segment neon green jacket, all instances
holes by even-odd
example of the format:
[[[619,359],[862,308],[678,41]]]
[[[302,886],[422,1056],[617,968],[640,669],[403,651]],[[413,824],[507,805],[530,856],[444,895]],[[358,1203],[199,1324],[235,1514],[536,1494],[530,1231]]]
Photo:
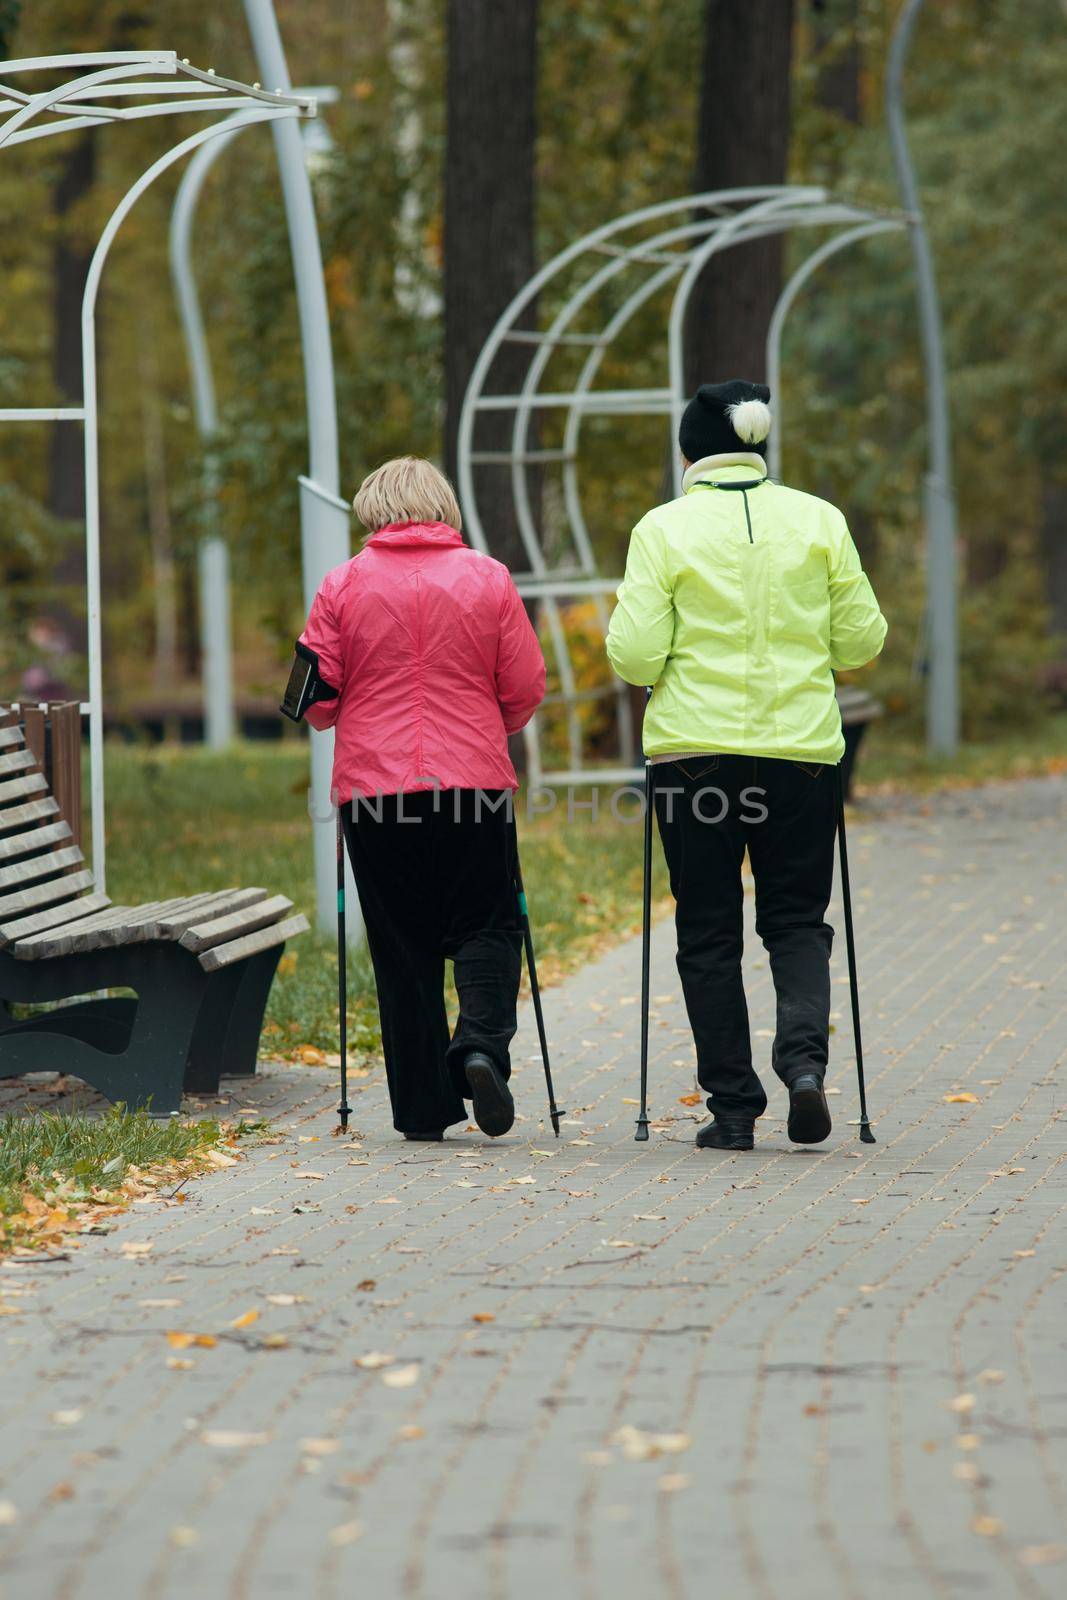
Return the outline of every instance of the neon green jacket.
[[[644,719],[644,749],[650,755],[711,751],[837,763],[845,750],[832,671],[858,668],[878,654],[888,630],[841,512],[825,501],[766,480],[766,466],[758,453],[708,457],[686,469],[683,496],[649,511],[632,532],[625,572],[608,632],[607,653],[616,672],[629,683],[655,686]],[[756,485],[745,490],[714,487],[724,483]]]

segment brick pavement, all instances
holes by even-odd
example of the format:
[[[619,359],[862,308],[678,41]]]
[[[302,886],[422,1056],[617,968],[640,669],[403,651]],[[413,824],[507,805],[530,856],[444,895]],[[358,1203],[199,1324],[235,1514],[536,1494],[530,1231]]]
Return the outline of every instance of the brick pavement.
[[[364,1595],[432,1600],[612,1600],[716,1594],[730,1600],[1061,1595],[1067,1582],[1067,1376],[1065,1318],[1067,1147],[1055,1074],[1067,1051],[1066,784],[1050,780],[879,807],[853,823],[852,843],[875,1147],[857,1143],[843,943],[835,960],[835,1135],[817,1151],[788,1145],[778,1088],[753,1155],[696,1154],[689,1141],[703,1110],[679,1103],[691,1086],[692,1052],[674,973],[670,926],[654,939],[653,1139],[633,1144],[639,952],[623,945],[546,997],[561,1101],[571,1112],[558,1146],[542,1125],[540,1070],[528,1014],[516,1045],[522,1121],[504,1142],[461,1133],[437,1148],[399,1143],[389,1130],[380,1080],[357,1085],[354,1141],[331,1138],[334,1085],[322,1071],[271,1067],[232,1099],[274,1117],[280,1140],[191,1188],[187,1205],[144,1204],[61,1262],[0,1269],[0,1451],[0,1595],[6,1600]],[[754,1035],[766,1058],[772,1017],[766,963],[753,938],[746,954]],[[166,1330],[217,1335],[215,1348],[172,1349]],[[386,1367],[354,1364],[374,1351],[395,1358]],[[945,1103],[953,1090],[977,1094],[977,1103]]]

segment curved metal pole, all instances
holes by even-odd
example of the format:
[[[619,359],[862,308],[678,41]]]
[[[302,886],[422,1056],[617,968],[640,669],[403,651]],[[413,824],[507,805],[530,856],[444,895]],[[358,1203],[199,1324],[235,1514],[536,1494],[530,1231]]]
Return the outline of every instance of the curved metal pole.
[[[82,343],[86,514],[87,629],[88,637],[90,761],[90,783],[92,802],[92,865],[98,888],[106,892],[106,849],[104,803],[101,595],[100,568],[100,513],[95,309],[103,267],[120,225],[141,195],[159,175],[201,145],[229,131],[226,124],[199,130],[159,157],[124,194],[105,225],[90,262],[83,294],[81,320]],[[261,122],[300,116],[299,107],[253,109],[237,113],[241,127]]]
[[[232,742],[235,732],[230,625],[230,579],[228,546],[218,533],[218,471],[210,452],[205,463],[202,488],[205,519],[210,530],[200,539],[197,553],[199,578],[202,692],[206,744],[213,749],[224,749]],[[203,444],[209,449],[218,429],[218,413],[212,369],[191,256],[192,225],[199,196],[208,171],[239,130],[234,128],[227,133],[223,124],[218,138],[196,150],[182,175],[172,207],[169,239],[170,267],[188,356],[196,424]]]
[[[906,134],[903,104],[903,76],[913,32],[923,0],[906,0],[890,44],[886,82],[886,113],[892,154],[904,206],[909,214],[925,372],[928,434],[928,464],[924,496],[927,531],[927,606],[930,656],[927,690],[927,742],[930,750],[941,755],[954,755],[959,743],[959,685],[957,599],[956,508],[953,482],[950,411],[941,319],[934,265]]]
[[[306,396],[310,466],[307,477],[300,479],[304,598],[308,610],[327,571],[346,562],[350,553],[350,516],[339,495],[340,484],[335,385],[328,308],[313,194],[298,128],[279,124],[273,131],[287,219],[298,306]],[[336,905],[336,843],[332,788],[333,735],[315,734],[311,740],[311,810],[319,929],[325,933],[333,930]],[[291,93],[287,62],[271,0],[244,0],[244,8],[261,77],[265,84]],[[358,917],[348,917],[350,943],[363,938]],[[350,906],[359,906],[353,884]]]
[[[768,328],[766,347],[767,382],[771,392],[774,415],[774,426],[768,440],[768,472],[771,477],[779,478],[781,474],[782,432],[782,403],[780,385],[781,341],[785,320],[800,291],[823,263],[855,242],[886,232],[903,230],[905,222],[884,219],[867,223],[827,240],[804,260],[784,286],[772,313]]]

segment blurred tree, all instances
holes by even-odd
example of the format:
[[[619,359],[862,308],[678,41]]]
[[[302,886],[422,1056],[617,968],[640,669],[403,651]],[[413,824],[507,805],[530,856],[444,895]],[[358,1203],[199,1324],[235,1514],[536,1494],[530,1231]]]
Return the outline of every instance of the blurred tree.
[[[21,0],[0,0],[0,55],[6,57],[18,23],[21,6]]]
[[[444,186],[444,337],[445,457],[447,470],[454,476],[461,403],[477,356],[499,315],[532,275],[535,265],[535,158],[538,0],[447,0],[447,135]],[[479,470],[479,506],[492,533],[496,553],[518,569],[528,567],[516,526],[507,469],[492,464]],[[530,347],[515,343],[505,348],[494,368],[496,382],[506,393],[520,386],[530,359]],[[478,449],[506,449],[512,419],[505,413],[479,419]],[[536,306],[530,307],[524,323],[536,326]]]
[[[794,0],[705,0],[705,26],[694,186],[697,191],[784,183],[789,151]],[[743,376],[759,382],[765,375],[765,332],[781,286],[783,244],[780,235],[731,248],[710,260],[694,289],[687,321],[687,380],[690,390],[699,383]]]

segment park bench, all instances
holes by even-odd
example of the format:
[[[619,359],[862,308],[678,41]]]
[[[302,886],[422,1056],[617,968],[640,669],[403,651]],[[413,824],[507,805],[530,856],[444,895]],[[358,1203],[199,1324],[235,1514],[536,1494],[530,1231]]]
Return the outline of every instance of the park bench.
[[[47,723],[28,713],[20,725],[13,712],[0,713],[0,1078],[47,1070],[77,1076],[112,1101],[166,1115],[179,1109],[182,1092],[217,1093],[220,1075],[253,1074],[265,1007],[285,941],[309,928],[287,898],[259,888],[221,890],[133,906],[115,906],[94,885],[80,849],[80,770],[79,709],[51,707]],[[51,1009],[17,1017],[11,1006],[54,1003]],[[100,994],[109,989],[134,990],[134,996]],[[61,808],[46,770],[66,802]]]

